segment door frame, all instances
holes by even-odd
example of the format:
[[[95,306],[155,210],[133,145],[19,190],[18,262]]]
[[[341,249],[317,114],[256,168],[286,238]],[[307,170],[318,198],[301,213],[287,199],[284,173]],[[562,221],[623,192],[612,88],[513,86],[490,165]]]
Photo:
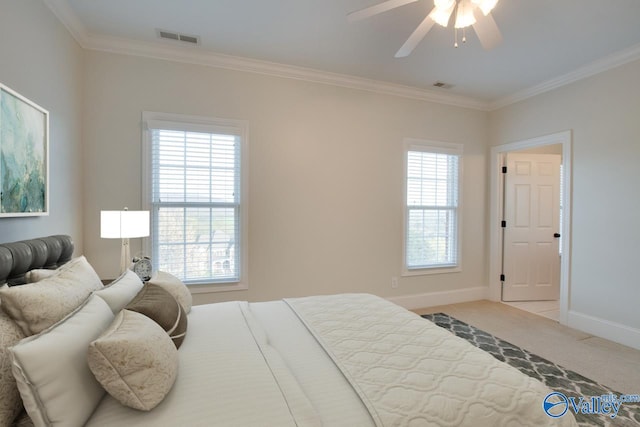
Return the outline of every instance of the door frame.
[[[560,283],[560,311],[559,322],[566,326],[569,308],[570,292],[571,230],[571,217],[572,195],[571,191],[572,163],[572,134],[569,130],[540,137],[499,145],[491,148],[490,161],[490,219],[489,286],[489,298],[493,301],[501,301],[502,285],[500,278],[502,267],[502,256],[503,244],[502,235],[503,231],[501,226],[503,197],[503,182],[501,170],[506,153],[526,149],[558,144],[562,144],[563,183],[562,190],[563,194],[562,227],[563,250],[560,268],[561,272]]]

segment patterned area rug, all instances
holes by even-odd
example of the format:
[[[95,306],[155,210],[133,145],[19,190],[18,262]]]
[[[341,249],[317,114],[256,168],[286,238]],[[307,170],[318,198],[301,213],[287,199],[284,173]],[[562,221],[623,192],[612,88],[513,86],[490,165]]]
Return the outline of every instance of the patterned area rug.
[[[568,397],[584,397],[609,395],[614,394],[619,397],[620,394],[587,378],[540,357],[510,343],[447,315],[442,313],[421,316],[444,328],[466,340],[475,346],[489,353],[499,360],[507,363],[529,376],[539,380],[553,391],[559,392]],[[611,420],[610,415],[574,414],[579,425],[583,427],[591,426],[608,427],[640,427],[640,403],[622,403],[616,417]],[[637,391],[640,393],[640,383]]]

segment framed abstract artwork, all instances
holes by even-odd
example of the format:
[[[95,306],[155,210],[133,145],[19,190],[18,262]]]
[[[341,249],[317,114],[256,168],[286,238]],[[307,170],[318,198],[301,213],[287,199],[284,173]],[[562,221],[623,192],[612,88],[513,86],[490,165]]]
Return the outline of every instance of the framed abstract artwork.
[[[49,161],[48,145],[49,135],[49,115],[48,111],[0,83],[0,217],[29,216],[38,216],[49,215],[49,193],[48,189]]]

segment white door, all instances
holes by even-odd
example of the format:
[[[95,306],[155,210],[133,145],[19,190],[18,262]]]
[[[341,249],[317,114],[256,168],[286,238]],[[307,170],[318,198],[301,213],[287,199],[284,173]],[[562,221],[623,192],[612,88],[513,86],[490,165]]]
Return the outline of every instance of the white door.
[[[502,297],[503,301],[548,300],[559,300],[560,280],[559,230],[560,210],[560,172],[561,156],[553,154],[528,154],[508,153],[507,158],[507,170],[505,178],[504,206],[505,212],[504,237],[503,292]]]

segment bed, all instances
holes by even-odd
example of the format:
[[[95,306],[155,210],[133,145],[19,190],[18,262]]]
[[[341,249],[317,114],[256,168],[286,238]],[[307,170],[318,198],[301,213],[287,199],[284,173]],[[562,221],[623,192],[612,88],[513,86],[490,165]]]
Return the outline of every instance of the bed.
[[[89,426],[518,426],[576,426],[571,413],[553,419],[543,411],[543,401],[550,392],[545,386],[430,322],[377,296],[362,294],[327,295],[254,303],[240,301],[193,306],[173,294],[179,316],[170,332],[135,310],[135,302],[155,285],[143,285],[134,274],[126,274],[104,289],[82,261],[80,285],[68,286],[70,270],[81,264],[73,255],[73,242],[69,236],[53,236],[0,245],[0,282],[11,285],[0,291],[0,312],[8,309],[18,288],[23,294],[48,280],[68,293],[91,281],[86,297],[64,295],[61,300],[80,300],[59,321],[50,320],[25,333],[1,349],[2,365],[11,368],[22,405],[27,409],[18,425]],[[103,368],[117,373],[115,381],[108,382],[94,365],[102,363]],[[29,277],[44,270],[55,272],[50,278]],[[101,348],[105,336],[110,339],[104,348],[118,350],[114,356]],[[130,374],[125,370],[136,364],[146,366]],[[0,402],[0,414],[12,411]],[[180,322],[183,333],[177,334],[174,330]],[[5,402],[9,393],[0,386]]]

